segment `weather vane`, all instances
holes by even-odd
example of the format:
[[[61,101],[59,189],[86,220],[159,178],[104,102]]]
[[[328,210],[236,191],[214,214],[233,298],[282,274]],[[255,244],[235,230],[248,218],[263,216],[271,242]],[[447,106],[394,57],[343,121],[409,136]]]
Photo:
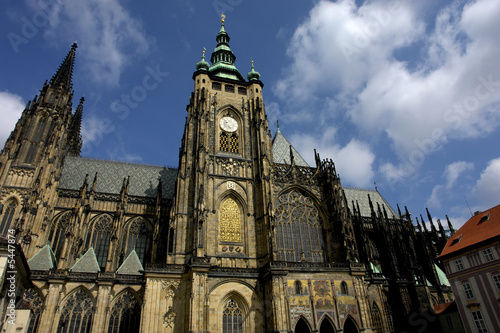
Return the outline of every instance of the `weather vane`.
[[[224,23],[225,21],[226,14],[225,16],[225,14],[221,14],[221,22]]]

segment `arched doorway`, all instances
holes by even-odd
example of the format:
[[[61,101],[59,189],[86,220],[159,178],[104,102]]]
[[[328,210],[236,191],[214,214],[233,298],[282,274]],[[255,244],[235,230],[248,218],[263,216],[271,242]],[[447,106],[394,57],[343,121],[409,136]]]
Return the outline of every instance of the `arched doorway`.
[[[344,333],[357,333],[359,332],[355,323],[351,317],[348,317],[345,322],[344,325]]]
[[[300,318],[295,327],[295,333],[310,333],[310,330],[308,325],[306,321],[302,318]]]
[[[334,333],[335,331],[333,326],[330,321],[325,317],[322,322],[320,328],[319,332],[322,333]]]

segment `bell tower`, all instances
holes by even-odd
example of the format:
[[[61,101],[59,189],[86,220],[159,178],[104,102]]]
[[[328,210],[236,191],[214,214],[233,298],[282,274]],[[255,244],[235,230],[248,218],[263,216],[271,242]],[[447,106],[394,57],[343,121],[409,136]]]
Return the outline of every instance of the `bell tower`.
[[[268,237],[258,237],[266,233],[270,195],[270,164],[272,160],[272,142],[262,99],[263,84],[252,63],[251,70],[245,79],[234,65],[236,58],[229,46],[229,36],[225,29],[225,20],[223,15],[220,30],[216,36],[217,45],[211,56],[212,66],[205,59],[205,50],[193,73],[194,90],[190,98],[180,154],[179,173],[173,215],[177,231],[176,253],[186,253],[186,258],[176,256],[179,263],[190,258],[210,258],[212,264],[223,266],[258,267],[257,258],[264,258],[269,251]]]
[[[44,82],[39,96],[28,102],[14,129],[7,140],[3,149],[0,154],[0,206],[5,207],[0,215],[1,231],[3,235],[7,229],[15,229],[28,256],[38,249],[31,245],[33,241],[42,240],[47,226],[47,218],[55,204],[56,197],[55,193],[65,156],[79,156],[82,145],[80,130],[81,126],[84,98],[81,99],[76,111],[73,114],[72,105],[73,92],[72,81],[72,76],[77,45],[75,42],[60,66],[49,82]]]

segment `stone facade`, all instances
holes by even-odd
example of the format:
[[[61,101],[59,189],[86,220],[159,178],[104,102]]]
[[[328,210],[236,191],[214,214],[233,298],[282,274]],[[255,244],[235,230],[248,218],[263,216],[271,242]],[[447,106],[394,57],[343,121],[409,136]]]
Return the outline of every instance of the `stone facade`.
[[[452,295],[438,280],[432,257],[432,245],[446,240],[444,232],[414,229],[408,214],[396,213],[378,192],[343,188],[332,161],[316,158],[316,166],[310,167],[279,131],[273,138],[269,129],[262,92],[264,86],[253,66],[245,79],[234,65],[235,57],[229,47],[229,39],[223,20],[210,65],[202,56],[193,75],[194,89],[190,99],[177,169],[93,160],[78,157],[81,147],[80,127],[83,109],[83,97],[73,114],[71,76],[76,49],[75,44],[54,77],[43,86],[40,96],[29,103],[0,155],[0,195],[2,228],[15,228],[32,270],[33,287],[25,292],[24,300],[33,311],[29,332],[359,332],[418,331],[419,327],[411,324],[408,318],[432,308],[432,296],[439,302],[447,301]]]

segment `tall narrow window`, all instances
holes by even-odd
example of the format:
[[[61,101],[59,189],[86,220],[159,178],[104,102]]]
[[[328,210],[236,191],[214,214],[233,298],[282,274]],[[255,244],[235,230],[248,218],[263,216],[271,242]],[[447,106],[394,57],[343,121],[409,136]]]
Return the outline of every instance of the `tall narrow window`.
[[[318,210],[312,200],[295,190],[289,192],[281,195],[278,200],[275,212],[276,228],[276,238],[277,248],[280,260],[287,261],[299,261],[304,260],[312,262],[324,262],[322,220]]]
[[[472,299],[474,298],[474,294],[472,290],[472,288],[469,282],[466,282],[462,284],[465,295],[467,299]]]
[[[136,253],[143,264],[146,257],[150,250],[151,240],[151,231],[149,226],[145,220],[141,217],[134,220],[129,224],[127,238],[124,244],[124,251],[126,256],[135,248]]]
[[[477,310],[478,311],[472,311],[472,314],[476,328],[478,333],[487,333],[489,332],[487,328],[486,324],[482,316],[482,315],[481,311]]]
[[[35,144],[31,143],[29,146],[29,147],[24,160],[24,163],[33,163],[35,159],[37,151],[38,151],[38,146]]]
[[[27,331],[29,333],[34,333],[37,331],[40,320],[40,317],[42,312],[43,302],[42,298],[38,292],[35,289],[31,288],[24,291],[23,298],[24,302],[28,304],[28,305],[31,310],[31,316]]]
[[[56,220],[52,222],[52,225],[49,233],[49,237],[48,242],[49,242],[57,260],[59,260],[63,250],[64,244],[66,238],[66,234],[69,230],[71,213],[65,213]]]
[[[112,221],[110,216],[106,215],[102,215],[96,218],[92,228],[89,232],[87,237],[86,248],[88,249],[91,244],[94,249],[96,256],[98,262],[101,268],[101,271],[105,269],[111,236],[112,230]]]
[[[492,277],[498,291],[499,293],[500,291],[500,274],[499,274],[492,276]]]
[[[383,322],[382,321],[382,317],[379,310],[378,305],[377,307],[376,303],[373,303],[371,311],[372,317],[373,325],[375,329],[376,333],[380,333],[384,332]]]
[[[295,294],[298,295],[302,295],[303,292],[302,287],[302,283],[299,281],[295,281]]]
[[[5,208],[0,225],[0,234],[2,235],[6,235],[8,231],[12,227],[11,225],[14,217],[17,204],[15,200],[13,200],[6,204],[4,208]]]
[[[227,302],[225,307],[223,311],[223,333],[243,333],[243,313],[239,307],[237,302],[230,298]]]
[[[31,141],[37,143],[41,141],[42,139],[46,124],[46,118],[44,117],[40,117],[37,124]]]
[[[344,295],[348,295],[349,293],[347,283],[344,281],[342,281],[341,286],[341,294]]]
[[[84,291],[80,289],[68,298],[61,312],[61,315],[58,326],[57,333],[91,333],[93,310],[93,302],[90,296],[87,295]]]
[[[138,303],[135,297],[128,291],[119,296],[115,302],[111,310],[108,328],[108,333],[134,333],[139,332],[140,316],[140,308]]]
[[[456,261],[455,259],[455,264],[457,272],[458,271],[463,270],[464,268],[463,264],[462,259],[457,259]]]
[[[229,140],[228,135],[224,132],[223,131],[220,135],[220,150],[223,151],[229,151]]]
[[[231,198],[227,198],[221,205],[220,212],[220,240],[223,242],[241,242],[241,216],[240,209],[237,203]]]
[[[238,142],[238,138],[236,134],[234,133],[230,136],[229,141],[229,152],[236,153],[238,152],[239,145]]]

